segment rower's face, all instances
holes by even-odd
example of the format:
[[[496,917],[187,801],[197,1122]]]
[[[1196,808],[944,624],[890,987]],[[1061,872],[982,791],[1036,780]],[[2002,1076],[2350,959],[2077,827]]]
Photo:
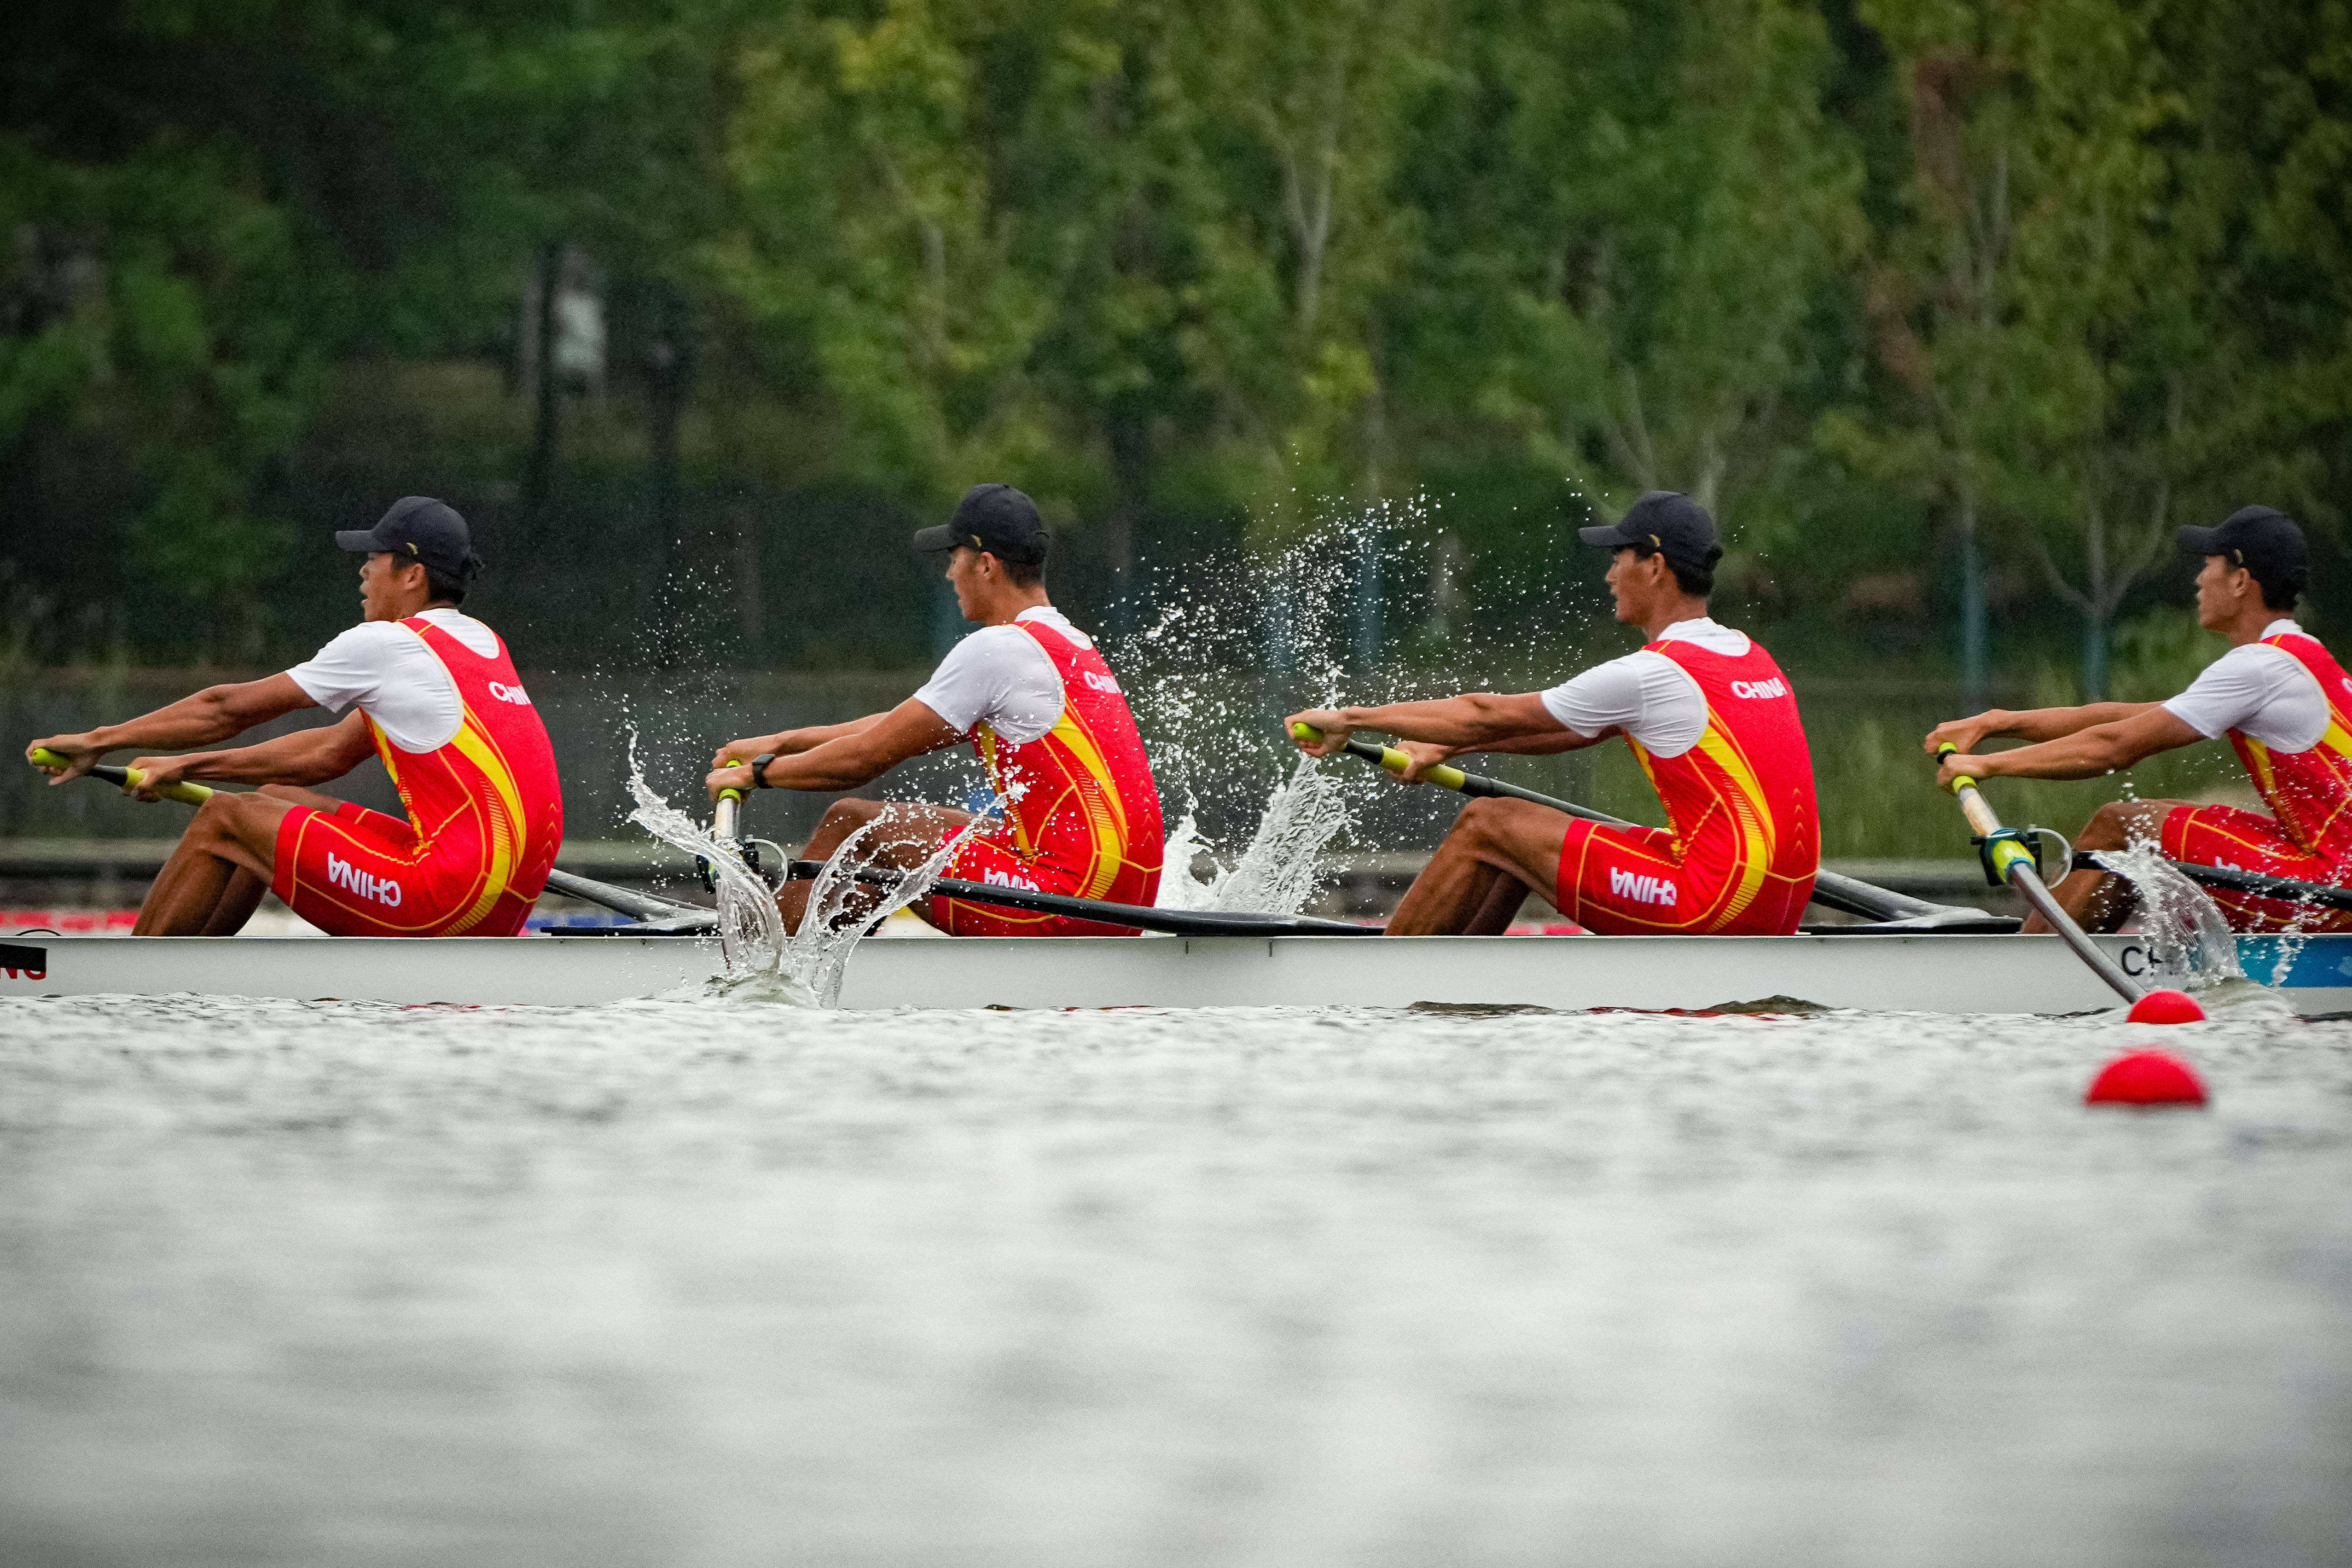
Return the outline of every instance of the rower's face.
[[[2195,583],[2198,589],[2197,609],[2200,625],[2210,630],[2223,629],[2233,617],[2242,601],[2244,592],[2252,585],[2252,574],[2243,568],[2231,568],[2225,555],[2208,555]]]
[[[424,567],[415,563],[398,563],[392,552],[381,552],[365,555],[360,568],[363,617],[368,620],[397,619],[413,612],[408,601],[414,596],[412,591],[423,576]]]
[[[969,547],[958,547],[950,552],[945,574],[947,580],[955,592],[959,611],[967,621],[985,620],[985,611],[981,603],[985,591],[982,553]]]
[[[1645,559],[1630,547],[1614,551],[1612,564],[1604,579],[1613,595],[1615,618],[1622,623],[1643,625],[1655,595],[1657,575],[1666,568],[1663,555],[1653,554]]]

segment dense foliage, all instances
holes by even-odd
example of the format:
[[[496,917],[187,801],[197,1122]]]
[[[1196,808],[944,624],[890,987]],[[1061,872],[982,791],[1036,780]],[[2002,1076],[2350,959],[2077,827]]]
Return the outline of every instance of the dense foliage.
[[[1375,655],[1459,659],[1486,604],[1592,595],[1560,527],[1657,485],[1698,494],[1727,523],[1741,612],[1803,649],[1927,672],[2053,658],[2097,687],[2119,617],[2142,647],[2179,642],[2145,614],[2179,590],[2168,531],[2257,498],[2290,508],[2322,533],[2323,605],[2352,605],[2352,566],[2332,542],[2352,465],[2352,18],[2343,5],[2268,0],[490,0],[458,8],[391,0],[32,0],[0,19],[0,609],[17,660],[283,658],[348,616],[351,588],[322,538],[407,490],[446,494],[478,521],[499,613],[539,660],[672,658],[698,640],[756,664],[908,664],[929,650],[937,605],[898,540],[976,478],[1010,478],[1041,497],[1064,536],[1066,591],[1101,617],[1135,616],[1175,563],[1274,551],[1334,511],[1426,494],[1410,526],[1452,582],[1390,579]],[[602,306],[602,370],[567,374],[551,346],[566,288]]]

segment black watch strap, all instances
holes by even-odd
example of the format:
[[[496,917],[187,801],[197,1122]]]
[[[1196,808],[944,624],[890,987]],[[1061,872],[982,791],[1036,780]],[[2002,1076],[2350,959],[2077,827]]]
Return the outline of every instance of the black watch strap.
[[[777,753],[771,752],[755,756],[750,763],[752,773],[752,788],[772,788],[765,777],[767,767],[776,759]]]

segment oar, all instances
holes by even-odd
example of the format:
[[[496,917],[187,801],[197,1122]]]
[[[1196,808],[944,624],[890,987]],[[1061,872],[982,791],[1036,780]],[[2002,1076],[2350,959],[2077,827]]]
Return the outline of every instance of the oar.
[[[1817,873],[1811,900],[1874,921],[1901,922],[1916,930],[1949,922],[1979,923],[1983,911],[1932,903],[1822,869]],[[1495,778],[1470,773],[1450,764],[1438,764],[1423,771],[1422,780],[1465,795],[1517,799],[1553,809],[1575,817],[1613,826],[1635,826],[1630,822]],[[1374,763],[1394,774],[1402,774],[1411,762],[1404,751],[1351,738],[1345,748],[1351,754]],[[1303,722],[1293,725],[1297,738],[1311,742],[1321,738],[1321,731]]]
[[[1290,917],[1236,911],[1199,911],[1161,909],[939,878],[927,888],[926,895],[1175,934],[1204,936],[1269,936],[1274,935],[1377,936],[1381,928],[1304,916]],[[879,886],[896,886],[906,874],[869,866],[849,872],[856,880]],[[803,859],[788,862],[786,877],[797,880],[814,879],[827,863]]]
[[[2278,878],[2240,869],[2169,859],[2167,863],[2194,883],[2289,901],[2343,910],[2352,910],[2352,889]],[[2099,852],[2087,852],[2077,856],[2077,862],[2094,863],[2103,869],[2121,873]]]
[[[642,919],[662,920],[685,915],[706,915],[710,912],[684,903],[639,893],[551,868],[545,887],[552,890]],[[91,768],[86,775],[127,790],[137,787],[144,775],[136,768],[101,763]],[[215,793],[212,787],[183,781],[160,790],[161,797],[190,805],[200,805]],[[37,766],[68,767],[70,760],[44,747],[32,752],[31,761]]]
[[[2106,985],[2127,1002],[2137,1002],[2148,989],[2128,976],[2099,948],[2061,906],[2040,878],[2032,850],[2016,832],[2005,829],[1971,777],[1958,774],[1949,786],[1979,839],[1987,868],[2016,890]],[[1957,752],[1958,747],[1947,742],[1937,752],[1937,763]]]
[[[142,771],[135,768],[109,764],[92,766],[84,776],[96,778],[127,791],[136,787],[144,779]],[[198,806],[211,797],[215,791],[205,785],[184,782],[165,786],[159,792],[163,798]],[[71,760],[47,748],[37,748],[29,754],[33,765],[63,769],[71,766]]]

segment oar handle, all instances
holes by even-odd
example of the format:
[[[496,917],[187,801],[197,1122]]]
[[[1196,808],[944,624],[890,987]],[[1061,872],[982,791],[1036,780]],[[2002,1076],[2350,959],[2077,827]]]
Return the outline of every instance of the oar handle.
[[[1949,786],[1979,839],[1979,850],[1990,871],[2016,891],[2104,984],[2127,1002],[2135,1002],[2148,989],[2126,974],[2089,937],[2058,902],[2042,879],[2031,847],[2021,836],[2005,829],[1971,776],[1956,774]],[[1944,759],[1958,752],[1957,746],[1948,742],[1937,749],[1935,760],[1940,768]]]
[[[1408,754],[1400,749],[1351,738],[1344,748],[1350,753],[1379,764],[1391,773],[1402,776],[1411,763]],[[1421,780],[1457,793],[1479,794],[1477,779],[1449,764],[1439,764],[1424,769]],[[1302,721],[1291,726],[1295,738],[1311,742],[1324,738],[1322,731]]]
[[[2002,824],[1979,790],[1978,780],[1962,773],[1952,780],[1949,788],[1960,805],[1965,817],[1976,834],[1989,837],[2002,831]],[[2027,864],[2032,864],[2032,852],[2020,843],[1996,846],[1996,868],[2006,879],[2007,866],[2021,856]],[[1945,758],[1958,752],[1958,747],[1948,741],[1938,750],[1935,760],[1939,767]]]
[[[91,768],[87,775],[113,784],[128,793],[142,783],[143,773],[137,768],[100,763]],[[207,786],[184,782],[164,786],[159,793],[162,798],[193,805],[202,805],[216,792]],[[47,748],[37,748],[30,753],[30,761],[37,766],[63,769],[71,766],[70,759]]]

